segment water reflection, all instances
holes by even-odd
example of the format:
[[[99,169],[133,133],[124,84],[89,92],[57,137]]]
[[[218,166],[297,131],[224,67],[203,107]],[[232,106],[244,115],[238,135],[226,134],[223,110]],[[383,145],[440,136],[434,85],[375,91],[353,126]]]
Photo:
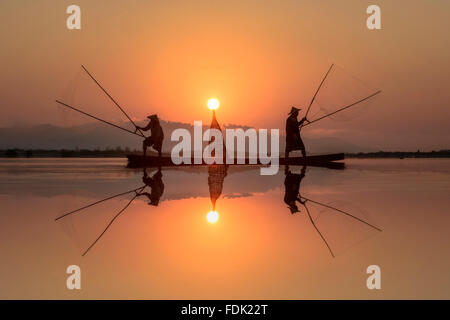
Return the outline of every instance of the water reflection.
[[[288,206],[292,215],[301,212],[297,205],[297,202],[303,206],[306,212],[311,223],[321,238],[328,249],[333,259],[335,256],[332,249],[324,236],[320,231],[311,215],[310,211],[307,204],[308,201],[319,205],[326,208],[331,209],[338,213],[344,214],[381,232],[382,230],[355,216],[338,208],[310,199],[301,196],[300,191],[300,185],[302,180],[305,176],[306,172],[306,166],[302,167],[300,174],[292,173],[288,165],[285,168],[285,182],[284,180],[285,190],[284,201]]]
[[[341,214],[345,216],[369,227],[379,232],[382,230],[359,217],[341,208],[302,196],[300,187],[302,180],[306,177],[307,167],[305,166],[301,167],[300,172],[296,173],[299,167],[285,166],[284,173],[284,196],[283,200],[292,215],[305,213],[317,233],[334,259],[335,254],[326,236],[318,227],[316,222],[319,217],[313,218],[311,211],[311,204],[315,205],[337,214]],[[70,215],[77,213],[101,203],[120,197],[133,194],[130,200],[122,207],[117,212],[109,221],[104,229],[82,254],[83,257],[93,248],[109,229],[115,220],[129,208],[133,202],[139,198],[145,198],[151,206],[157,207],[160,203],[165,187],[163,180],[162,168],[158,167],[155,172],[151,172],[149,168],[143,168],[142,175],[142,181],[144,185],[133,189],[110,196],[79,208],[63,214],[54,220],[57,221]],[[222,195],[225,179],[228,174],[229,165],[218,165],[214,164],[207,167],[208,176],[207,180],[211,205],[211,209],[206,215],[206,219],[209,223],[213,224],[218,221],[220,216],[217,207],[217,201]],[[249,166],[243,166],[238,171],[243,171],[254,170],[254,168]],[[249,189],[247,193],[242,193],[237,196],[251,196],[253,191]]]
[[[162,178],[162,174],[161,167],[158,167],[158,170],[152,175],[154,176],[149,176],[147,172],[147,168],[143,167],[143,176],[142,180],[145,185],[141,191],[136,193],[138,197],[141,196],[145,196],[149,199],[148,205],[158,206],[160,199],[164,192],[164,184]],[[148,186],[152,192],[146,192],[142,191]]]
[[[296,213],[300,211],[296,203],[297,202],[303,205],[305,202],[301,199],[300,192],[300,185],[302,180],[305,176],[306,172],[306,166],[303,166],[300,174],[297,174],[290,172],[288,164],[285,168],[285,178],[284,182],[285,190],[284,201],[288,206],[292,214]]]
[[[2,298],[61,299],[83,298],[148,299],[222,299],[227,298],[304,299],[448,298],[448,288],[442,285],[442,276],[449,268],[448,248],[450,169],[449,160],[348,160],[346,170],[332,170],[308,166],[302,174],[302,166],[280,167],[279,174],[272,176],[260,176],[258,167],[230,166],[222,174],[206,167],[161,168],[160,178],[165,190],[157,192],[158,168],[147,168],[147,177],[154,179],[153,188],[143,183],[144,169],[125,169],[126,161],[119,159],[28,159],[14,163],[10,160],[0,161],[0,198],[2,205],[0,220],[2,260],[1,268]],[[66,266],[78,264],[88,278],[83,290],[74,294],[66,289]],[[366,267],[377,263],[384,271],[384,278],[389,285],[379,292],[364,290],[367,277]],[[158,206],[148,205],[151,200],[145,195],[134,197],[145,192],[159,196]],[[293,197],[299,212],[291,214],[290,204]],[[133,199],[132,203],[107,228],[113,218]],[[292,193],[285,198],[291,180],[295,181]],[[332,258],[327,246],[315,227],[320,231],[336,258]],[[423,281],[410,282],[419,274]],[[64,213],[69,214],[55,222],[55,218]]]
[[[219,214],[216,208],[216,203],[217,199],[221,196],[223,188],[223,184],[228,170],[228,165],[213,164],[208,166],[208,184],[212,210],[208,212],[207,217],[207,221],[211,223],[216,223],[219,218]]]

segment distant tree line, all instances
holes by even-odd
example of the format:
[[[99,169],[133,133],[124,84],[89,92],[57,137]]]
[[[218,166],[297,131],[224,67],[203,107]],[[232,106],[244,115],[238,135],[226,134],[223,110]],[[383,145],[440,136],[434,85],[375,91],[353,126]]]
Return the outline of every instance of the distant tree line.
[[[93,150],[89,149],[23,149],[14,149],[0,150],[0,157],[124,157],[128,154],[136,154],[140,152],[136,149],[132,150],[126,146],[125,148],[119,147],[114,148],[96,149]]]
[[[421,152],[419,149],[415,152],[401,152],[397,151],[391,152],[382,151],[365,153],[350,153],[346,154],[346,157],[351,158],[450,158],[450,150],[443,150],[427,152]]]
[[[123,148],[119,146],[115,148],[95,149],[94,150],[88,149],[20,149],[16,148],[14,149],[0,150],[0,157],[124,157],[129,154],[138,154],[142,153],[141,150],[134,149],[132,150],[127,147]],[[415,152],[401,152],[397,151],[391,152],[383,151],[363,153],[346,153],[346,158],[450,158],[450,150],[443,150],[427,152],[422,152],[419,150]]]

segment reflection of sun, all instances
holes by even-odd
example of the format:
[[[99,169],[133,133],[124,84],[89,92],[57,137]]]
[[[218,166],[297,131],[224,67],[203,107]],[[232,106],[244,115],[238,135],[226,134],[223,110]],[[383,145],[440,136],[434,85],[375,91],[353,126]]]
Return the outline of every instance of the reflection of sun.
[[[217,222],[219,218],[219,214],[215,211],[212,211],[208,212],[207,216],[207,220],[208,222],[213,224]]]
[[[214,110],[218,109],[219,107],[219,102],[216,98],[212,98],[208,100],[207,104],[209,109]]]

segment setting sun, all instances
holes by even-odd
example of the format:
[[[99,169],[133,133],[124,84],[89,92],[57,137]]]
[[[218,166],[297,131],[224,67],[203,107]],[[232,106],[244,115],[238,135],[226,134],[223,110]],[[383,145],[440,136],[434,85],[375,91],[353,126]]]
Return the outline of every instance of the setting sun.
[[[219,218],[219,214],[215,211],[210,211],[207,215],[207,221],[212,224],[217,222]]]
[[[214,110],[218,109],[219,107],[219,102],[216,98],[212,98],[208,100],[207,104],[209,109]]]

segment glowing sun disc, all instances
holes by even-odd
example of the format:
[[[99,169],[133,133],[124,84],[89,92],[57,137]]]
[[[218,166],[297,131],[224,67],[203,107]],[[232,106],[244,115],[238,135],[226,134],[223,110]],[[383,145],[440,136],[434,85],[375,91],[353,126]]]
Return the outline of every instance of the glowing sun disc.
[[[209,99],[207,103],[208,107],[210,110],[214,110],[218,109],[220,104],[218,100],[216,98],[213,98]]]
[[[207,221],[212,224],[217,222],[219,218],[219,214],[215,211],[210,211],[209,213],[208,211],[207,217]]]

